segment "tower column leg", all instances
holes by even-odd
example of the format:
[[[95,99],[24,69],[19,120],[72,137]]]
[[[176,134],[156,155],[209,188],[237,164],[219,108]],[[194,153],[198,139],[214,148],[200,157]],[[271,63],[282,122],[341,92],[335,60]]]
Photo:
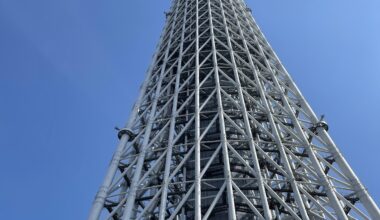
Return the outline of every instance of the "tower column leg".
[[[374,219],[380,219],[380,211],[378,207],[366,189],[360,181],[339,150],[336,146],[334,142],[329,135],[324,129],[318,128],[318,132],[323,141],[325,141],[333,154],[337,164],[341,168],[344,173],[351,181],[353,185],[357,195],[370,215]],[[292,78],[285,68],[283,66],[277,55],[273,50],[268,42],[263,38],[267,45],[271,48],[276,59],[280,64],[281,71],[283,71],[287,76],[291,86],[291,88],[295,90],[299,97],[301,101],[301,105],[303,109],[305,109],[307,113],[311,118],[315,124],[319,122],[318,118],[302,94]],[[260,28],[255,24],[258,29]]]
[[[320,134],[324,141],[326,141],[334,153],[334,157],[339,166],[349,178],[351,180],[354,187],[357,195],[358,197],[361,201],[363,205],[367,210],[369,214],[372,219],[380,219],[380,211],[378,207],[372,198],[369,194],[367,190],[360,181],[343,156],[342,155],[329,135],[323,128],[318,128],[317,132]]]
[[[252,130],[248,116],[247,110],[244,98],[239,77],[237,70],[237,65],[234,56],[234,52],[232,47],[230,35],[227,24],[225,12],[221,0],[220,2],[225,30],[227,36],[228,46],[230,50],[230,54],[233,65],[233,69],[235,80],[238,85],[238,90],[239,98],[241,102],[241,109],[245,126],[245,132],[248,137],[250,150],[252,154],[253,158],[254,167],[258,184],[261,202],[264,211],[264,215],[266,219],[272,219],[272,215],[269,206],[265,188],[264,186],[264,182],[257,155],[253,138],[251,130]],[[234,13],[234,17],[236,18],[236,13]],[[243,36],[240,37],[244,40]],[[230,0],[231,5],[233,5]],[[248,47],[246,50],[248,51]]]
[[[196,37],[195,56],[196,56],[195,60],[195,107],[194,111],[195,117],[195,135],[194,139],[195,145],[194,159],[195,157],[194,164],[195,168],[194,179],[195,188],[194,195],[195,204],[194,211],[194,216],[196,220],[201,220],[201,164],[200,159],[201,161],[200,131],[200,110],[199,106],[200,106],[199,75],[199,1],[197,0],[195,1],[196,7],[196,24],[195,28],[196,34],[195,39]]]
[[[211,39],[213,58],[213,67],[215,82],[217,97],[219,119],[219,123],[221,134],[220,133],[221,139],[222,149],[223,155],[224,169],[225,181],[227,193],[228,208],[229,220],[236,220],[236,215],[234,198],[233,187],[233,182],[230,167],[230,162],[228,150],[226,133],[224,117],[224,112],[221,94],[221,89],[219,77],[218,64],[216,53],[215,40],[214,28],[213,21],[213,17],[211,11],[211,4],[210,0],[208,0],[208,4],[210,24]]]
[[[169,50],[171,46],[173,39],[174,28],[176,23],[176,18],[178,14],[178,10],[179,6],[178,1],[177,4],[174,6],[175,10],[174,18],[171,24],[171,28],[170,32],[169,41],[165,51],[165,55],[160,74],[158,84],[156,89],[151,111],[149,116],[149,120],[145,131],[144,138],[143,142],[140,148],[140,151],[134,174],[132,180],[130,188],[128,192],[127,199],[123,215],[123,220],[130,220],[134,213],[135,202],[138,184],[139,183],[146,154],[148,142],[149,142],[153,124],[154,123],[155,115],[154,113],[156,112],[158,100],[161,93],[162,84],[164,77],[169,54]]]
[[[96,196],[88,218],[88,220],[97,220],[99,217],[102,210],[104,206],[105,200],[108,194],[109,187],[111,184],[116,171],[118,167],[119,162],[122,156],[123,151],[129,139],[129,135],[128,134],[124,134],[121,138],[115,153],[114,154],[110,164],[105,178],[103,183],[100,188]]]
[[[107,197],[108,191],[117,170],[120,161],[125,150],[126,145],[130,138],[128,134],[124,134],[120,137],[120,141],[112,158],[105,177],[102,184],[97,193],[89,214],[88,220],[95,220],[99,219],[101,212],[104,207],[105,199]],[[149,68],[146,75],[146,79],[140,89],[139,95],[130,115],[128,122],[125,127],[130,128],[135,118],[138,113],[139,107],[145,94],[147,85],[152,74],[153,64]],[[156,60],[158,54],[155,54],[153,60]]]
[[[166,155],[165,167],[163,180],[161,197],[159,215],[159,220],[164,220],[166,211],[167,204],[168,188],[170,180],[169,179],[171,164],[173,147],[174,143],[174,138],[176,119],[177,113],[178,95],[180,84],[182,63],[183,49],[184,40],[187,15],[188,6],[188,2],[186,1],[185,11],[183,17],[183,21],[181,37],[181,42],[179,55],[177,67],[176,77],[176,81],[174,95],[172,110],[170,122],[169,136],[168,145],[168,149]]]

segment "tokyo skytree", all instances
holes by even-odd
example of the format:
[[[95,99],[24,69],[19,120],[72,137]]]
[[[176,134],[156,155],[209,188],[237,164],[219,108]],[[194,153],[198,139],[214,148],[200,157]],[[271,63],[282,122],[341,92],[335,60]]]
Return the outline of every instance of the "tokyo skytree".
[[[177,220],[194,219],[198,220],[237,219],[319,220],[326,219],[348,220],[357,219],[380,219],[379,209],[363,185],[350,167],[329,135],[327,123],[315,114],[261,32],[244,0],[172,0],[172,6],[166,14],[166,24],[151,65],[127,124],[118,131],[119,143],[111,161],[104,180],[96,196],[88,220],[107,219],[119,220],[142,219]]]

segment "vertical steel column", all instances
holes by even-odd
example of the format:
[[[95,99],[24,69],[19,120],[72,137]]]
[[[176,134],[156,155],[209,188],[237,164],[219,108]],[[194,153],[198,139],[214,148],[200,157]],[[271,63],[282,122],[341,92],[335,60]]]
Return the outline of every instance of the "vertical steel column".
[[[327,189],[328,196],[331,204],[334,208],[336,213],[340,219],[348,219],[342,208],[338,199],[335,194],[335,191],[331,185],[331,184],[320,166],[319,162],[306,137],[293,111],[290,106],[288,101],[283,92],[278,82],[277,78],[274,74],[273,70],[270,65],[267,59],[265,58],[266,65],[271,71],[272,79],[276,86],[280,91],[281,97],[286,109],[287,109],[299,135],[303,142],[307,146],[306,150],[313,164],[313,166],[316,170],[324,185]],[[258,41],[256,36],[254,36],[256,42],[260,50],[261,54],[265,57],[261,44]]]
[[[228,208],[229,218],[231,220],[236,220],[236,215],[233,190],[231,173],[230,166],[230,162],[228,150],[226,132],[224,118],[224,112],[221,94],[221,89],[219,77],[218,64],[216,52],[215,41],[214,27],[213,22],[213,18],[211,10],[211,5],[210,0],[208,0],[208,5],[210,24],[210,28],[212,48],[213,58],[215,84],[217,92],[218,111],[219,117],[220,134],[222,146],[223,159],[224,163],[224,173],[227,191]]]
[[[105,200],[107,196],[109,188],[116,172],[123,153],[123,151],[129,139],[130,138],[128,134],[124,134],[121,138],[118,145],[116,150],[113,156],[110,164],[105,178],[102,185],[99,190],[95,198],[88,220],[97,220],[100,216],[102,210],[104,206]]]
[[[295,195],[295,199],[298,205],[300,206],[299,209],[303,218],[305,219],[309,219],[303,203],[302,197],[299,191],[297,183],[296,183],[292,168],[290,164],[283,145],[277,126],[273,118],[273,112],[270,107],[266,98],[265,93],[265,92],[258,76],[257,70],[251,59],[250,58],[250,62],[252,66],[253,70],[254,79],[255,79],[262,101],[267,111],[267,115],[269,119],[272,128],[272,132],[275,138],[276,144],[278,147],[282,157],[284,160],[283,162],[288,175],[289,175],[289,181]],[[246,46],[245,40],[243,35],[242,39]],[[232,59],[234,59],[233,57],[232,55]],[[232,48],[229,49],[232,50]]]
[[[112,158],[105,177],[102,184],[97,193],[89,214],[88,220],[95,220],[99,219],[101,212],[104,207],[105,200],[107,196],[109,188],[112,183],[112,181],[118,168],[119,163],[123,155],[126,145],[130,138],[128,134],[123,134],[120,139],[119,143]],[[125,127],[128,129],[130,129],[136,117],[139,108],[145,93],[146,93],[146,88],[148,84],[153,71],[154,65],[156,61],[158,56],[158,51],[154,55],[153,60],[147,72],[145,79],[140,89],[139,95],[137,100],[131,112],[127,123]],[[163,36],[162,35],[159,42],[163,42],[162,41]],[[168,27],[165,25],[164,30]]]
[[[328,133],[324,129],[318,128],[318,133],[322,139],[322,140],[326,142],[327,146],[331,151],[337,164],[342,170],[345,175],[351,180],[354,187],[357,195],[369,213],[372,219],[380,219],[380,211],[378,207],[364,186],[361,182],[345,159],[340,151]],[[262,37],[267,45],[272,51],[277,61],[280,65],[281,70],[285,73],[291,86],[291,88],[295,90],[298,96],[301,101],[301,108],[305,110],[312,119],[314,124],[316,124],[320,121],[306,100],[290,75],[287,71],[270,45],[267,41],[262,32],[260,31]],[[255,25],[257,25],[254,18],[252,18]],[[261,29],[257,26],[257,30]]]
[[[181,34],[181,42],[180,49],[177,66],[176,79],[175,89],[172,109],[172,113],[170,121],[170,125],[168,145],[168,149],[166,155],[165,168],[162,186],[161,200],[160,205],[159,216],[159,220],[165,220],[165,215],[167,204],[168,189],[170,169],[172,161],[171,162],[174,142],[173,143],[174,137],[176,120],[177,112],[178,97],[179,91],[182,62],[183,50],[185,33],[187,13],[188,7],[188,3],[186,0],[186,4],[184,10],[183,22]]]
[[[128,194],[123,216],[123,220],[130,220],[134,213],[133,209],[135,204],[135,200],[137,191],[138,183],[139,182],[143,166],[148,143],[150,138],[151,131],[155,116],[157,105],[158,99],[161,92],[161,88],[168,59],[169,51],[172,41],[172,37],[174,32],[174,28],[176,23],[176,18],[178,11],[179,4],[175,4],[175,12],[171,27],[169,41],[166,48],[164,62],[162,65],[160,76],[158,84],[154,98],[151,112],[144,136],[144,140],[141,147],[141,151],[138,156],[138,160],[137,163],[130,188]]]
[[[261,200],[264,212],[265,219],[272,219],[272,215],[269,206],[265,188],[263,182],[264,182],[261,171],[253,138],[252,133],[252,129],[250,125],[250,119],[249,121],[247,110],[241,85],[238,72],[238,68],[236,64],[234,51],[232,46],[231,39],[229,31],[227,24],[225,13],[221,0],[219,0],[220,2],[225,30],[227,38],[228,45],[230,52],[231,59],[233,66],[233,70],[239,96],[241,103],[241,109],[245,126],[245,132],[248,137],[250,150],[253,156],[254,168],[257,176],[255,177],[257,178],[260,195]],[[248,56],[250,56],[248,48],[246,46],[246,52],[248,52]],[[235,12],[234,14],[235,19],[237,20]],[[232,4],[230,5],[233,6],[232,1],[228,1]],[[244,36],[241,36],[244,42]],[[253,63],[251,63],[251,64],[253,68]]]
[[[292,189],[294,184],[295,186],[294,185],[295,193],[295,197],[296,201],[299,206],[300,212],[304,220],[305,219],[309,219],[305,206],[304,201],[303,203],[302,197],[299,191],[296,181],[294,181],[294,176],[293,176],[291,172],[290,176],[293,180],[291,180],[293,184],[292,185]],[[232,4],[231,0],[229,0],[232,6],[232,10],[234,11],[234,16],[237,22],[239,30],[239,32],[243,42],[245,50],[247,53],[248,58],[249,56],[249,61],[250,65],[254,67],[255,66],[253,62],[253,60],[248,48],[246,39],[245,39],[241,26],[240,22],[236,14],[236,9],[234,5]],[[241,8],[241,4],[238,3],[239,7],[240,5],[240,10],[245,11],[247,10]],[[262,49],[260,45],[258,45],[261,49]],[[262,55],[265,57],[265,56],[263,53]],[[245,13],[244,16],[245,18]]]
[[[380,211],[378,207],[366,189],[360,181],[343,156],[327,132],[323,128],[318,128],[317,131],[321,136],[323,140],[327,143],[338,165],[343,171],[346,176],[351,180],[354,188],[358,197],[363,204],[363,205],[367,210],[372,219],[380,219]],[[315,114],[313,114],[314,120],[318,120]]]
[[[318,128],[318,132],[323,140],[327,143],[337,163],[344,173],[346,175],[350,178],[356,191],[357,195],[369,213],[371,218],[375,219],[380,218],[380,213],[379,209],[374,201],[351,168],[329,135],[324,129]],[[318,118],[304,97],[300,91],[292,78],[285,68],[267,40],[257,24],[255,20],[252,16],[249,16],[252,20],[263,40],[271,50],[282,71],[285,73],[291,86],[296,92],[298,96],[301,101],[301,108],[305,110],[312,119],[314,124],[319,122]],[[261,43],[260,45],[255,34],[254,30],[251,30],[255,37],[258,45],[263,54]],[[272,71],[272,75],[278,88],[280,88],[278,82],[276,78],[273,74],[273,69]],[[293,118],[292,120],[296,121],[298,131],[300,131],[300,125],[297,119]],[[282,98],[286,100],[287,107],[289,110],[290,106],[286,98],[282,92]],[[246,13],[244,15],[247,21]],[[292,110],[293,116],[295,116]],[[339,205],[339,206],[341,210],[341,206]]]
[[[195,113],[194,111],[195,117],[195,140],[194,138],[195,146],[195,173],[194,182],[195,186],[194,197],[195,202],[194,211],[194,215],[197,220],[201,219],[201,178],[200,173],[201,173],[200,142],[200,112],[199,105],[200,107],[199,75],[199,0],[196,0],[196,28],[196,44],[195,51],[196,55],[195,62]]]

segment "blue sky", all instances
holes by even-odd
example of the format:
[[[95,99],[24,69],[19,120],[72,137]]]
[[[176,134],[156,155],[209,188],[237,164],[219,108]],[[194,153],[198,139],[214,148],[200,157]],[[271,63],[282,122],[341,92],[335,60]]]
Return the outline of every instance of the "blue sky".
[[[56,219],[85,219],[97,189],[101,182],[117,141],[113,126],[122,126],[127,119],[160,35],[164,20],[164,12],[169,6],[169,1],[140,0],[136,1],[116,0],[111,1],[91,0],[33,0],[0,0],[0,173],[0,219]],[[378,170],[380,166],[379,126],[380,98],[380,12],[380,0],[335,0],[305,1],[247,0],[257,21],[274,48],[317,114],[325,114],[330,127],[330,133],[357,174],[379,204],[380,196]]]

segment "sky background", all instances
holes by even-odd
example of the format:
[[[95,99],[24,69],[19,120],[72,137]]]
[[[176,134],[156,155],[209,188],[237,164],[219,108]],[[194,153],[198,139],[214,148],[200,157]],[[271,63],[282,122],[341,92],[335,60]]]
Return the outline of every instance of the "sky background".
[[[50,219],[61,220],[86,218],[96,192],[101,183],[117,142],[114,126],[122,127],[127,119],[157,44],[164,22],[164,11],[169,8],[170,0],[116,0],[110,1],[102,0],[0,0],[0,219],[15,220],[21,219],[40,220]],[[317,114],[325,114],[330,127],[330,133],[352,167],[378,203],[380,199],[379,179],[380,157],[379,135],[380,89],[380,0],[320,0],[316,1],[288,0],[247,0],[259,25],[284,64]]]

